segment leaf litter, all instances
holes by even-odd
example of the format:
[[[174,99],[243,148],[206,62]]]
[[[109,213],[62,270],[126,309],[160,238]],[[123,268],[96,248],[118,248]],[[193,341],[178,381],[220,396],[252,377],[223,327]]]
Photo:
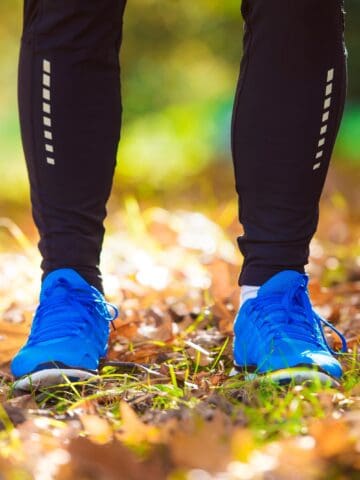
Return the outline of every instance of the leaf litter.
[[[109,355],[98,380],[71,384],[64,379],[63,385],[21,395],[12,390],[9,360],[26,338],[38,296],[33,280],[39,261],[35,247],[8,218],[1,221],[19,245],[17,250],[0,252],[0,366],[1,370],[0,447],[0,472],[4,479],[68,480],[73,479],[137,479],[202,480],[360,478],[360,401],[358,349],[360,334],[360,250],[356,234],[338,238],[332,224],[330,241],[327,235],[326,214],[324,229],[312,243],[309,271],[312,277],[310,292],[317,309],[345,333],[350,347],[349,353],[344,360],[345,378],[340,390],[314,385],[280,387],[262,379],[246,380],[240,376],[231,377],[232,323],[238,307],[239,293],[237,278],[241,261],[233,241],[236,222],[229,222],[221,211],[212,216],[219,224],[201,213],[154,208],[141,210],[131,198],[125,211],[111,217],[102,261],[105,287],[109,299],[121,308],[111,334]],[[331,332],[327,332],[328,341],[337,349],[341,346]]]

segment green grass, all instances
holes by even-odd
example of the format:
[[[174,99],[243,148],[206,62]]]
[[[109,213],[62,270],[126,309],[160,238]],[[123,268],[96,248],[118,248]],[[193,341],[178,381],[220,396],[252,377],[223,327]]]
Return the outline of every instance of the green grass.
[[[301,438],[310,435],[313,421],[326,421],[331,418],[342,418],[345,412],[356,408],[357,399],[355,390],[360,380],[360,369],[358,359],[354,352],[342,358],[346,370],[340,390],[316,382],[311,384],[280,386],[262,376],[250,381],[241,375],[229,376],[232,367],[230,338],[226,337],[220,344],[208,349],[211,360],[205,367],[200,362],[201,348],[190,356],[186,338],[175,339],[172,346],[165,346],[169,359],[161,364],[152,363],[145,369],[135,368],[131,370],[106,366],[96,380],[71,383],[65,378],[62,385],[35,390],[30,394],[38,407],[30,413],[33,418],[45,418],[50,430],[63,431],[79,416],[89,413],[106,422],[115,436],[120,434],[125,445],[142,461],[152,458],[158,435],[166,431],[167,425],[176,417],[180,429],[192,419],[195,436],[205,428],[211,428],[211,418],[219,414],[226,418],[234,432],[248,432],[245,437],[245,445],[237,443],[235,457],[247,462],[256,451],[260,451],[275,442],[288,442],[291,437]],[[11,457],[25,448],[5,411],[0,408],[0,421],[5,427],[0,436],[0,453]],[[138,431],[139,425],[132,426],[124,415],[122,402],[126,402],[136,414],[144,432]],[[218,433],[225,443],[233,442],[235,433],[227,434],[225,430]],[[3,386],[9,401],[15,394],[10,383],[4,382]],[[190,479],[185,471],[175,469],[172,476],[166,477]],[[337,479],[344,468],[340,462],[332,478]],[[171,438],[166,437],[163,448],[170,448]],[[79,430],[80,437],[92,434]],[[135,352],[139,346],[133,344]],[[325,472],[333,468],[332,463]],[[146,429],[154,427],[150,433]]]
[[[63,415],[82,408],[90,403],[99,408],[98,413],[111,420],[114,426],[121,425],[119,402],[125,399],[139,415],[152,413],[155,420],[157,411],[167,412],[184,409],[193,409],[207,403],[211,397],[215,395],[223,400],[230,418],[236,418],[240,410],[247,425],[254,433],[256,438],[260,443],[289,435],[297,435],[306,433],[308,419],[325,418],[329,413],[328,397],[337,397],[339,390],[317,383],[298,385],[281,386],[262,377],[249,381],[240,376],[228,377],[231,367],[231,359],[225,351],[230,339],[226,338],[221,345],[210,350],[214,360],[208,367],[201,367],[197,354],[193,360],[188,357],[184,348],[180,359],[167,361],[161,365],[153,365],[149,371],[124,373],[113,367],[105,367],[96,382],[92,380],[70,383],[65,377],[62,385],[34,390],[32,394],[40,410],[46,409],[56,415]],[[341,398],[351,401],[352,389],[360,382],[360,368],[355,354],[346,355],[347,368],[341,388]],[[211,379],[219,375],[224,379],[219,385],[211,385]],[[8,395],[10,399],[15,393],[9,384]],[[175,345],[172,350],[178,356],[180,349]],[[199,375],[206,381],[203,386],[198,380]],[[337,404],[334,400],[332,412],[336,412]],[[8,422],[0,419],[8,427]]]

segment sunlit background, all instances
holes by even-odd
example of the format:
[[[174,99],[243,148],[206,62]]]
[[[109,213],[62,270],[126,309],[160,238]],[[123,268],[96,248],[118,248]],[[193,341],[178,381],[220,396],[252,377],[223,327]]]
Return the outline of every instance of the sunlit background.
[[[239,0],[216,2],[212,0],[183,1],[131,0],[127,5],[122,53],[122,71],[124,119],[112,206],[131,194],[142,201],[167,206],[175,202],[181,206],[197,205],[209,209],[217,202],[236,201],[233,185],[229,135],[231,111],[242,46],[242,24]],[[1,216],[28,216],[28,189],[19,131],[16,97],[16,78],[23,0],[0,0],[0,140]],[[360,4],[357,0],[347,0],[347,44],[349,52],[349,93],[346,111],[334,156],[333,169],[328,181],[327,194],[340,206],[346,201],[351,204],[353,214],[359,202],[360,141]]]

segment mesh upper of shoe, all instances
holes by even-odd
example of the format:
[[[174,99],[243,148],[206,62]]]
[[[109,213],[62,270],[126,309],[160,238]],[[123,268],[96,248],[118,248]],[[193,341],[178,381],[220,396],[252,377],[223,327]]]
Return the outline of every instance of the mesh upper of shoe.
[[[74,271],[70,269],[61,269],[51,273],[44,281],[40,297],[40,303],[35,314],[30,334],[27,342],[13,359],[11,366],[13,374],[17,377],[30,373],[38,368],[41,364],[60,363],[73,367],[96,370],[101,357],[105,356],[107,351],[110,323],[119,315],[116,307],[106,302],[103,296],[96,288],[91,286]]]
[[[239,365],[249,365],[265,370],[272,370],[278,368],[285,368],[304,363],[312,364],[321,363],[320,368],[326,367],[323,362],[331,364],[330,369],[334,369],[338,363],[332,355],[334,354],[327,342],[323,330],[323,325],[327,326],[337,333],[342,342],[342,351],[346,352],[346,341],[343,335],[332,325],[315,312],[312,307],[307,290],[308,277],[293,271],[285,271],[276,275],[261,287],[256,298],[248,300],[242,307],[235,322],[235,332],[234,351],[235,363]]]

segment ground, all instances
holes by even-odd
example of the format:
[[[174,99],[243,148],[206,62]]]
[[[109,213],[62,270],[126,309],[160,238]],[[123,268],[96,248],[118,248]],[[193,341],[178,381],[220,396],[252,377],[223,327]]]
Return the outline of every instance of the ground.
[[[347,479],[360,477],[360,372],[358,358],[358,341],[360,337],[360,260],[359,229],[341,198],[335,195],[324,205],[321,228],[311,246],[311,296],[318,310],[344,332],[349,344],[349,352],[342,360],[346,373],[340,388],[316,385],[280,387],[262,379],[246,380],[238,376],[231,377],[232,322],[238,306],[239,291],[236,284],[241,259],[235,247],[235,237],[238,233],[235,202],[225,202],[199,212],[139,206],[134,197],[127,197],[120,209],[112,208],[103,258],[105,285],[109,300],[120,307],[120,314],[112,330],[108,363],[97,383],[69,384],[64,378],[64,385],[24,395],[14,393],[8,367],[10,358],[25,338],[36,303],[38,283],[33,281],[38,268],[39,259],[33,239],[29,240],[12,220],[3,218],[0,222],[11,246],[0,252],[0,360],[2,367],[0,418],[0,471],[4,479],[157,479],[181,480],[314,479]],[[339,347],[338,339],[327,331],[328,341],[335,349]],[[111,362],[123,362],[119,368]]]

